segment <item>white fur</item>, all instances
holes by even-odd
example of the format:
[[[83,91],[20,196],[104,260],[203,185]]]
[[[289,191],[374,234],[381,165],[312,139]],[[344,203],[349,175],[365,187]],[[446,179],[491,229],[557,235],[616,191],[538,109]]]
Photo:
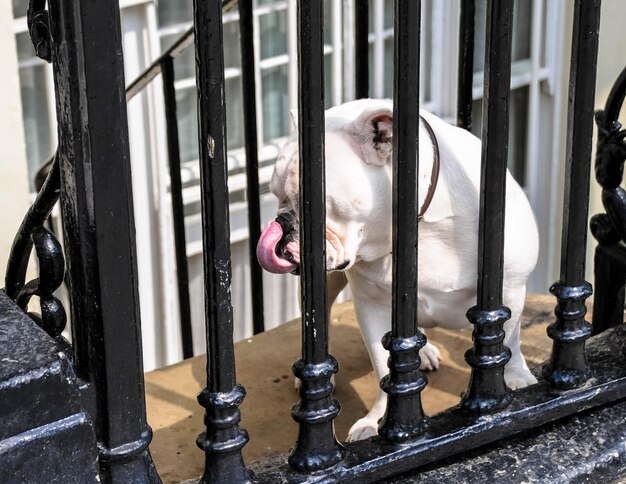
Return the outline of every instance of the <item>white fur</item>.
[[[390,144],[374,149],[372,120],[382,115],[380,129],[388,129],[387,117],[392,115],[392,101],[368,99],[350,102],[326,111],[327,268],[331,270],[349,258],[345,272],[353,294],[357,317],[375,371],[379,380],[388,372],[387,363],[388,354],[381,345],[381,337],[390,329],[392,269],[391,244],[392,173]],[[441,166],[438,186],[430,207],[419,224],[418,320],[421,327],[463,328],[469,324],[465,316],[466,310],[476,304],[477,258],[477,237],[480,179],[481,142],[474,135],[446,123],[430,113],[421,112],[433,129],[440,148]],[[507,173],[503,303],[511,309],[512,317],[505,325],[505,344],[512,350],[512,357],[505,370],[505,379],[510,388],[515,389],[537,382],[529,371],[520,350],[519,321],[524,303],[527,279],[536,264],[538,249],[538,236],[535,220],[526,196],[511,175]],[[270,187],[279,200],[279,211],[297,210],[298,188],[297,138],[293,134],[278,159]],[[347,440],[356,440],[376,434],[378,422],[385,410],[386,394],[380,390],[378,398],[368,414],[353,425]],[[427,131],[420,125],[420,166],[419,195],[421,205],[429,187],[433,158],[433,147]],[[439,351],[430,343],[420,351],[423,369],[436,369],[439,365]],[[334,277],[330,290],[335,295],[342,288],[341,278]]]

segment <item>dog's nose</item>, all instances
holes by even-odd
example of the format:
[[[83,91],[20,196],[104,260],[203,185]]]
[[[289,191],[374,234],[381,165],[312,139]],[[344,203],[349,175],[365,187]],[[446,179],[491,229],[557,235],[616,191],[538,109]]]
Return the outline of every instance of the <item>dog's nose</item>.
[[[297,219],[294,213],[290,211],[281,213],[277,216],[276,221],[280,224],[284,234],[287,234],[294,230],[297,224]]]

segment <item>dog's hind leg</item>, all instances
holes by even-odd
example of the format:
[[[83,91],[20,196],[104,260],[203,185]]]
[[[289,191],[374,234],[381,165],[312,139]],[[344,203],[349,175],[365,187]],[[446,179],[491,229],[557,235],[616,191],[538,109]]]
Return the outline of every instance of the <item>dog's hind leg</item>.
[[[511,360],[506,364],[504,375],[507,386],[512,390],[522,388],[537,383],[537,379],[530,371],[522,354],[520,346],[520,320],[524,305],[526,290],[524,286],[513,290],[505,288],[503,292],[505,305],[511,309],[511,318],[504,325],[505,336],[504,343],[511,351]]]

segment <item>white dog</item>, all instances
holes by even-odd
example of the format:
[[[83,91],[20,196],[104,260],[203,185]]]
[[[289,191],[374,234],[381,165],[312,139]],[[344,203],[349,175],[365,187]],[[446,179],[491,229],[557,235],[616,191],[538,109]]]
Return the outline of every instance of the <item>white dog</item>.
[[[391,329],[392,245],[392,101],[367,99],[345,103],[326,111],[326,265],[329,272],[329,297],[331,303],[345,284],[344,273],[352,290],[358,322],[378,380],[388,373],[387,363],[388,353],[381,345],[382,336]],[[439,180],[432,200],[419,223],[418,321],[423,328],[439,327],[457,329],[470,325],[464,314],[476,303],[477,265],[477,238],[479,205],[481,146],[480,140],[467,131],[449,125],[432,114],[421,112],[422,117],[432,128],[440,156]],[[527,278],[536,265],[538,250],[538,235],[535,220],[526,196],[511,175],[507,173],[503,303],[512,311],[512,318],[504,324],[506,335],[504,342],[511,350],[512,356],[505,369],[505,379],[509,388],[517,389],[536,382],[521,354],[519,336],[520,318],[524,304]],[[270,188],[279,201],[278,217],[263,232],[257,248],[259,263],[270,272],[284,273],[296,270],[299,262],[298,231],[298,151],[297,134],[292,134],[278,158]],[[421,207],[429,189],[436,148],[422,120],[419,133],[420,166],[419,193]],[[347,440],[359,440],[376,434],[379,419],[384,415],[387,395],[381,390],[374,405],[367,415],[352,426]],[[437,369],[440,361],[439,350],[429,342],[420,352],[423,370]]]

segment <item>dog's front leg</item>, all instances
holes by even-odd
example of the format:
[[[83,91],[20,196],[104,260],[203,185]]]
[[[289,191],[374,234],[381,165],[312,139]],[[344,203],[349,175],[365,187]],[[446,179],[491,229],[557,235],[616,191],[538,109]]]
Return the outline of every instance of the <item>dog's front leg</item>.
[[[387,364],[389,353],[382,347],[382,338],[391,328],[391,295],[385,286],[379,286],[356,274],[348,274],[348,279],[352,288],[355,310],[363,339],[370,357],[378,383],[388,372]],[[378,431],[378,423],[385,413],[387,401],[387,395],[379,388],[376,400],[367,415],[356,422],[350,429],[347,440],[354,441],[377,435]],[[441,357],[438,348],[431,343],[427,343],[420,351],[421,364],[420,370],[436,370],[440,366]]]
[[[388,372],[387,362],[388,353],[383,347],[381,342],[384,334],[390,330],[391,312],[391,296],[382,292],[374,299],[366,296],[358,295],[353,286],[353,293],[356,313],[361,332],[374,369],[378,383]],[[348,434],[347,441],[354,441],[364,439],[378,434],[378,422],[384,415],[388,396],[378,387],[377,398],[367,415],[356,422],[351,428]]]
[[[505,382],[511,390],[516,390],[537,383],[537,379],[530,371],[525,360],[520,347],[520,319],[524,307],[526,290],[522,287],[511,289],[504,287],[504,304],[509,307],[511,311],[511,318],[504,323],[505,338],[503,343],[511,350],[511,359],[506,365],[504,373]]]

